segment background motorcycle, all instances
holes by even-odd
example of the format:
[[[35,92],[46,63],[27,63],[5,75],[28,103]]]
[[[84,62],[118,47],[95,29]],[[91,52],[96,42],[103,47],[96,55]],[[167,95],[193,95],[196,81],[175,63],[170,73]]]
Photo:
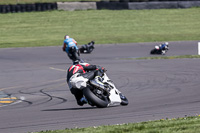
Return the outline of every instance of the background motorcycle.
[[[91,53],[94,49],[94,45],[95,43],[96,42],[92,41],[87,44],[82,45],[79,49],[80,53]]]
[[[160,54],[165,55],[167,51],[167,49],[164,50],[159,47],[160,46],[155,46],[155,48],[150,51],[150,54]]]
[[[124,105],[128,105],[128,99],[116,88],[114,84],[108,77],[106,73],[103,73],[105,74],[101,77],[103,84],[104,82],[104,87],[100,86],[98,86],[95,84],[94,84],[86,78],[77,74],[72,75],[75,76],[69,80],[69,82],[71,86],[82,90],[84,95],[88,102],[91,106],[95,106],[99,108],[104,108],[109,106]]]

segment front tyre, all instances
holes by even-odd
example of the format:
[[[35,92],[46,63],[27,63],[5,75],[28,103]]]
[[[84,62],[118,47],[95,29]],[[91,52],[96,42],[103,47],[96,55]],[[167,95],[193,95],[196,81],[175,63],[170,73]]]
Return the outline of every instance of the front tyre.
[[[104,108],[108,106],[109,102],[106,95],[105,97],[103,94],[101,95],[94,92],[89,89],[91,88],[86,87],[88,88],[84,88],[83,91],[83,93],[87,100],[91,102],[92,104],[97,106],[99,108]]]
[[[120,98],[122,102],[121,101],[121,105],[125,106],[129,104],[127,103],[129,103],[127,98],[121,93],[119,94],[120,96]]]

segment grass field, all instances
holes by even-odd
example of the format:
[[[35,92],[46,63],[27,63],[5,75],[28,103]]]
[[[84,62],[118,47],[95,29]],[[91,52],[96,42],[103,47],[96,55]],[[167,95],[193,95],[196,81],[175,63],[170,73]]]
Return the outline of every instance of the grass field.
[[[80,44],[84,44],[92,40],[96,40],[96,44],[123,43],[142,42],[170,41],[200,40],[200,31],[199,33],[200,25],[200,8],[191,8],[189,9],[178,9],[142,10],[98,10],[76,11],[52,11],[42,12],[20,13],[16,13],[0,14],[0,48],[11,47],[24,47],[45,46],[49,46],[62,45],[64,35],[67,34],[74,38]]]
[[[68,129],[64,130],[48,131],[42,131],[37,133],[199,133],[200,131],[200,116],[195,116],[193,117],[177,118],[167,119],[163,119],[155,121],[144,122],[128,124],[116,125],[109,126],[91,127],[86,128]]]

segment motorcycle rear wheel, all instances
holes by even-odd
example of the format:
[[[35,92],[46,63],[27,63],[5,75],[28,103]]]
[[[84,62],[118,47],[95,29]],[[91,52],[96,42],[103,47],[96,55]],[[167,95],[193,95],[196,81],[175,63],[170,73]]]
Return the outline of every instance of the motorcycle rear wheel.
[[[153,48],[150,52],[150,54],[156,54],[156,50],[154,49]]]
[[[92,104],[97,106],[99,108],[104,108],[108,106],[109,102],[107,97],[103,95],[96,94],[95,92],[91,91],[89,87],[83,89],[83,93],[87,100],[91,102]]]

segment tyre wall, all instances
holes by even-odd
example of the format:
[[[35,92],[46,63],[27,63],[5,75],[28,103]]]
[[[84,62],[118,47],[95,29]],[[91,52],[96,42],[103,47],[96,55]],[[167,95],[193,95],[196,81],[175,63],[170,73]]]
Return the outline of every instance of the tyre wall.
[[[12,13],[21,12],[25,12],[40,11],[55,10],[57,10],[57,3],[37,3],[33,4],[25,4],[9,5],[0,5],[0,13]]]

